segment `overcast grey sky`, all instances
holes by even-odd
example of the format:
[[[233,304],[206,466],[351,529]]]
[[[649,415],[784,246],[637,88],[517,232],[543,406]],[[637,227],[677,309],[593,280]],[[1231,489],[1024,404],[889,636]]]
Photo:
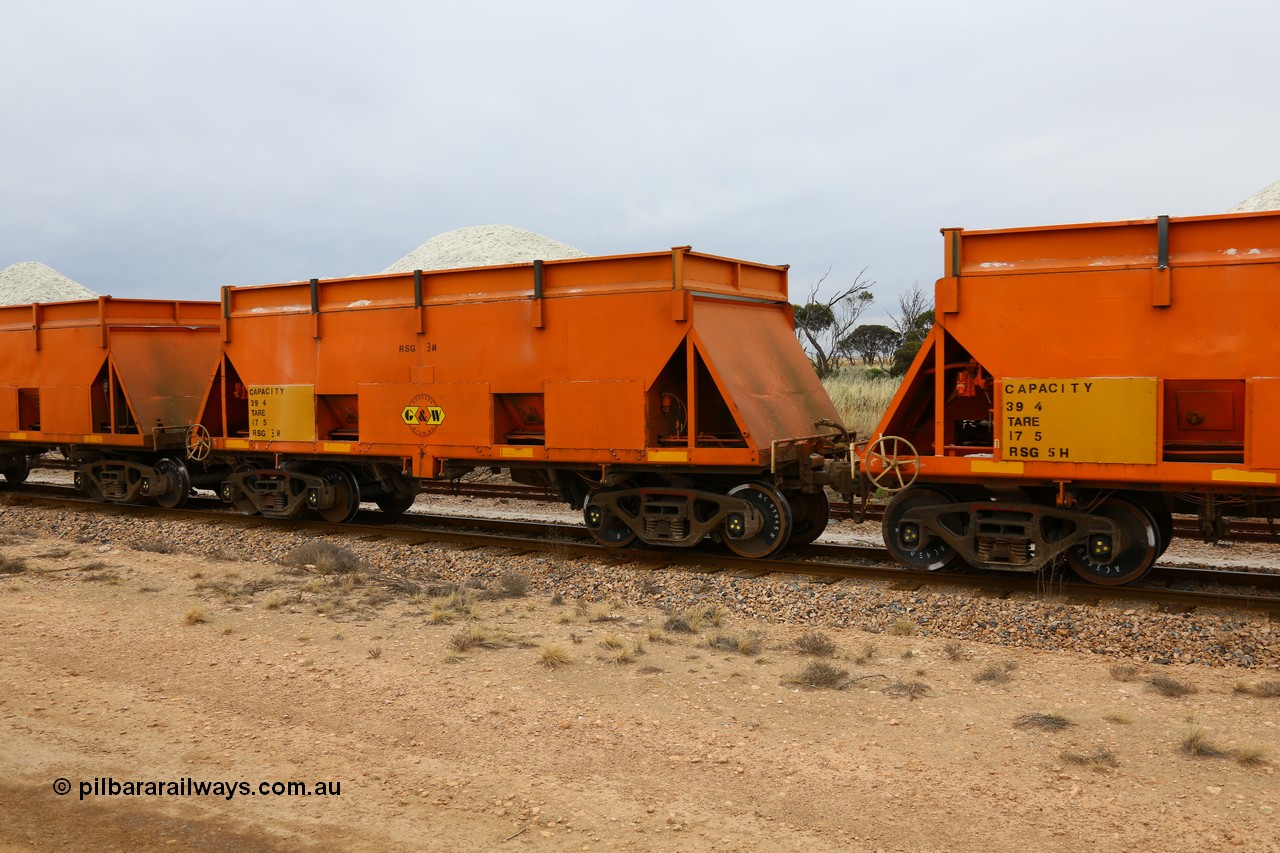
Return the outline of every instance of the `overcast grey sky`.
[[[802,2],[317,2],[79,2],[0,0],[0,265],[37,260],[100,292],[121,296],[216,298],[216,286],[377,272],[434,234],[467,225],[504,223],[532,229],[593,254],[656,251],[675,245],[762,262],[791,264],[795,300],[830,266],[833,287],[866,270],[883,309],[914,282],[930,288],[941,269],[941,226],[984,228],[1221,212],[1280,177],[1280,109],[1275,108],[1280,2]]]

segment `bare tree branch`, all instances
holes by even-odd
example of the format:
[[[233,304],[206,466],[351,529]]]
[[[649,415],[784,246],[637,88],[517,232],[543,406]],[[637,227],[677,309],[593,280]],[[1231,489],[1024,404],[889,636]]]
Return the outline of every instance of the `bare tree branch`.
[[[875,300],[871,291],[874,282],[864,279],[865,267],[855,278],[852,284],[844,287],[828,298],[819,297],[819,293],[830,272],[829,267],[809,291],[808,301],[803,306],[795,306],[795,324],[797,335],[806,348],[818,376],[825,378],[838,370],[840,360],[850,356],[849,336],[859,318]]]

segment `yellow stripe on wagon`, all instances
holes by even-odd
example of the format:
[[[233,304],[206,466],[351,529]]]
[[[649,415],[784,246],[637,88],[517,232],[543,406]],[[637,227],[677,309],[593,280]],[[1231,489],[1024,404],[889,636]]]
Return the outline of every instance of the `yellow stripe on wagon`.
[[[530,447],[498,447],[498,456],[506,458],[533,458],[533,449]]]
[[[1245,483],[1265,483],[1276,484],[1278,475],[1264,472],[1252,472],[1233,469],[1216,469],[1211,471],[1211,479],[1215,481]]]
[[[325,442],[321,444],[323,452],[351,452],[351,446],[349,443],[341,442]]]
[[[647,461],[652,462],[687,462],[689,458],[688,450],[647,450]]]
[[[1018,475],[1024,473],[1024,463],[1011,461],[977,460],[973,460],[970,464],[972,473],[984,473]]]

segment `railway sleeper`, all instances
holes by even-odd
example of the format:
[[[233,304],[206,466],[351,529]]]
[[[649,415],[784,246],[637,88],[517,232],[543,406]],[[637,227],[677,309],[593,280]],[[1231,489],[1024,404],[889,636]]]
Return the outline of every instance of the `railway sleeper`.
[[[1022,504],[985,501],[969,503],[961,502],[910,507],[903,512],[897,522],[896,540],[888,544],[909,552],[921,549],[933,538],[942,541],[970,565],[998,571],[1033,572],[1041,570],[1077,546],[1082,546],[1095,564],[1105,565],[1126,546],[1120,528],[1112,519],[1097,515],[1037,504]]]

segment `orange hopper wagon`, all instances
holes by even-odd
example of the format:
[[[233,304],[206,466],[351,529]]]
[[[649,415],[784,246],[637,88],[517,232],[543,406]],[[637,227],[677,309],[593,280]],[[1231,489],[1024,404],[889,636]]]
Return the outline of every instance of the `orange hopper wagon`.
[[[221,496],[244,511],[286,516],[310,509],[333,521],[349,520],[366,499],[395,514],[412,503],[417,479],[456,478],[479,467],[509,469],[515,481],[547,485],[584,512],[587,526],[602,543],[689,546],[714,536],[740,554],[768,556],[790,541],[815,539],[827,522],[826,484],[850,488],[847,434],[793,334],[786,269],[695,253],[684,247],[665,252],[223,289],[223,360],[204,407],[197,447],[207,432],[211,459],[230,468]]]
[[[883,528],[886,545],[905,565],[934,570],[960,560],[988,569],[1034,572],[1063,560],[1085,579],[1114,586],[1141,578],[1170,541],[1173,512],[1196,514],[1206,540],[1220,537],[1230,516],[1274,517],[1280,513],[1280,375],[1280,213],[1258,213],[985,231],[944,230],[945,276],[936,283],[936,323],[860,460],[860,469],[877,484],[899,491],[886,512]]]
[[[76,465],[76,485],[97,499],[125,502],[146,496],[169,508],[185,501],[194,482],[208,475],[202,466],[188,462],[184,446],[188,431],[197,418],[205,389],[218,361],[219,306],[217,302],[165,301],[103,297],[93,300],[0,307],[0,469],[11,483],[26,480],[32,457],[57,448]]]

